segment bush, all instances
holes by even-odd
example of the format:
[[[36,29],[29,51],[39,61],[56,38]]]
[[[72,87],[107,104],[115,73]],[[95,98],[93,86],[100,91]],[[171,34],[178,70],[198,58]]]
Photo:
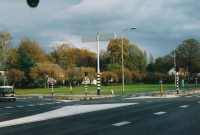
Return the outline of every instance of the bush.
[[[37,88],[41,88],[41,84],[37,83],[36,83],[34,87]]]

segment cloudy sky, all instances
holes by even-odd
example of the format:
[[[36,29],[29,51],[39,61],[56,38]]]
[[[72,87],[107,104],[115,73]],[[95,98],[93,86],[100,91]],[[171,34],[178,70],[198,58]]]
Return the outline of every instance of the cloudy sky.
[[[106,34],[115,33],[117,38],[122,38],[122,30],[132,27],[137,27],[137,30],[128,30],[124,31],[123,35],[142,50],[146,50],[148,54],[152,53],[155,58],[167,55],[172,51],[175,45],[180,43],[187,39],[194,38],[200,41],[200,1],[198,0],[40,0],[39,5],[35,8],[31,8],[27,5],[26,0],[0,0],[0,28],[1,32],[5,27],[14,39],[12,40],[14,45],[18,45],[19,41],[25,36],[32,38],[36,38],[39,43],[46,51],[47,54],[52,51],[50,46],[55,44],[72,43],[78,48],[85,47],[91,51],[96,52],[97,48],[97,42],[81,43],[81,37],[96,35],[97,33],[102,34]],[[100,41],[100,49],[106,49],[109,41]]]

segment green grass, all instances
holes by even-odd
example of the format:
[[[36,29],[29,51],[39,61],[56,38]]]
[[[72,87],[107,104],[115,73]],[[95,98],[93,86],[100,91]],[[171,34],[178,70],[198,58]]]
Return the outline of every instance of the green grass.
[[[147,84],[145,85],[125,85],[124,88],[125,89],[124,93],[135,93],[142,92],[155,91],[159,91],[160,89],[160,84]],[[51,94],[51,88],[41,88],[39,89],[31,89],[15,90],[16,95],[31,94]],[[116,94],[122,94],[122,86],[101,86],[100,89],[101,95],[107,95],[111,94],[111,89],[115,91],[113,92]],[[71,94],[70,92],[70,88],[54,88],[53,90],[54,94],[60,94],[67,95]],[[85,94],[85,87],[73,87],[72,92],[72,94],[76,95],[77,94]],[[89,84],[87,88],[88,95],[93,94],[97,95],[97,87],[95,86],[90,87]],[[175,85],[173,84],[163,84],[163,90],[174,89],[175,89]],[[193,84],[188,84],[187,87],[185,85],[185,88],[189,87],[194,87],[197,85]],[[200,84],[198,85],[199,87],[200,85]]]

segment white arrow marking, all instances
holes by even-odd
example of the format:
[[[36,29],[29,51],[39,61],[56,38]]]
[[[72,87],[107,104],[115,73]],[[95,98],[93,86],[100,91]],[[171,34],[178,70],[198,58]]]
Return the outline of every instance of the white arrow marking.
[[[96,111],[108,109],[113,108],[125,106],[137,104],[139,103],[123,103],[121,104],[99,104],[91,105],[73,106],[68,106],[51,111],[35,115],[22,118],[0,122],[0,127],[5,127],[15,125],[28,123],[40,121],[51,119],[62,117],[64,117],[74,115],[85,113]]]

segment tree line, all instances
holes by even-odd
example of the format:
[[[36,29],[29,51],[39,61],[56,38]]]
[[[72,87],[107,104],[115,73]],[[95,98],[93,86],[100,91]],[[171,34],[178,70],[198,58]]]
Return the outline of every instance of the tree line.
[[[7,71],[6,75],[11,85],[15,85],[16,82],[19,87],[29,87],[39,81],[45,82],[44,86],[46,86],[47,76],[51,78],[51,71],[55,71],[55,79],[59,81],[66,80],[68,81],[70,85],[73,80],[78,80],[81,82],[84,78],[83,72],[90,71],[88,75],[91,81],[96,79],[96,74],[94,68],[96,69],[96,53],[90,51],[86,48],[77,48],[71,43],[59,45],[52,45],[52,52],[46,54],[44,50],[36,39],[32,39],[26,36],[20,40],[19,44],[15,47],[13,47],[11,34],[5,31],[0,31],[0,65],[5,67]],[[123,41],[124,48],[123,52],[124,56],[125,80],[132,80],[132,82],[145,81],[151,81],[156,80],[162,78],[173,79],[173,77],[168,76],[167,73],[174,65],[174,51],[175,55],[176,65],[183,68],[192,73],[199,72],[200,59],[200,47],[199,42],[195,39],[188,39],[183,41],[182,44],[176,46],[175,51],[174,50],[169,54],[165,56],[156,58],[154,62],[153,54],[150,54],[148,61],[146,50],[142,51],[138,46],[130,42],[130,40],[124,38]],[[121,82],[122,48],[122,38],[117,38],[110,41],[106,50],[100,50],[100,69],[102,73],[101,78],[102,82],[108,82],[108,80],[112,80],[115,82]],[[47,66],[50,64],[58,64],[64,71],[64,77],[58,76],[59,72],[54,68]],[[42,63],[47,65],[42,67],[37,67],[35,63]],[[87,67],[87,69],[78,70],[72,67]]]

